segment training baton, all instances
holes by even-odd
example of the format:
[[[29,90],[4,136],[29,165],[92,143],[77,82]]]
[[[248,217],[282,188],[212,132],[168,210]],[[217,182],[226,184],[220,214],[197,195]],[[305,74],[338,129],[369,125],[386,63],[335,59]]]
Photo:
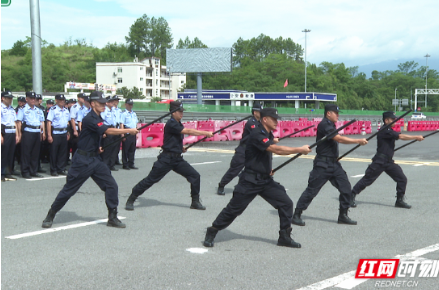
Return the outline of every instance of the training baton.
[[[401,146],[394,150],[395,153],[396,151],[405,147],[418,141],[416,140],[414,140],[410,142],[402,146]],[[439,130],[437,130],[433,132],[423,136],[425,138],[426,138],[437,133],[439,133]]]

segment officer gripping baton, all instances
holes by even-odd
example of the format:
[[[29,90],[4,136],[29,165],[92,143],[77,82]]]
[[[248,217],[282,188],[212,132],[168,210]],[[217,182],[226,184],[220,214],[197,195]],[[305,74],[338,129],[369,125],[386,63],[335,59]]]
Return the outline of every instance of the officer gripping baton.
[[[166,117],[179,110],[181,108],[179,107],[172,111],[154,120],[153,121],[146,124],[145,125],[138,128],[136,129],[139,131],[153,124]],[[104,149],[114,145],[115,144],[120,143],[125,137],[121,137],[119,138],[113,142],[110,143],[104,146],[102,149]]]
[[[381,131],[386,129],[399,120],[411,112],[413,110],[409,110],[399,117],[390,123],[382,127],[381,128],[380,130],[373,134],[365,140],[367,140],[368,141],[373,138]],[[338,161],[353,151],[360,147],[360,145],[358,145],[353,148],[338,158],[337,161]]]
[[[398,150],[403,148],[416,142],[418,141],[416,140],[414,140],[406,144],[395,149],[394,152],[396,152]],[[439,133],[439,130],[437,130],[433,132],[423,136],[423,138],[426,138],[437,133]]]
[[[311,128],[312,127],[316,126],[314,125],[310,125],[312,126],[309,126],[298,131],[292,133],[283,137],[279,138],[279,141],[286,138],[301,132]]]
[[[226,126],[212,133],[213,135],[219,132],[236,124],[248,119],[252,117],[252,115],[250,115],[233,123]],[[185,148],[186,150],[198,143],[208,138],[207,136],[191,144]]]
[[[311,149],[322,143],[324,141],[335,136],[337,133],[358,120],[354,119],[348,123],[340,127],[334,131],[325,136],[318,141],[308,147]],[[299,153],[287,161],[280,165],[271,171],[274,173],[289,163],[293,161],[302,155],[304,155],[300,153]]]

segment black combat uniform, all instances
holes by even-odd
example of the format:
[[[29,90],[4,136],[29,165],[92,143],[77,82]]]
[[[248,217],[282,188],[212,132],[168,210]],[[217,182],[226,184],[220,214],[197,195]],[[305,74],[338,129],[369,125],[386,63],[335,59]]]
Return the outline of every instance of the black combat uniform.
[[[200,175],[188,162],[184,160],[182,155],[183,151],[183,142],[184,134],[181,133],[184,128],[181,122],[177,121],[172,117],[167,122],[164,129],[164,141],[160,155],[158,156],[158,160],[154,163],[149,175],[133,187],[132,192],[127,201],[125,209],[130,210],[134,210],[134,201],[142,194],[154,184],[160,181],[168,172],[172,170],[186,178],[191,185],[191,192],[192,202],[190,208],[195,209],[205,210],[205,207],[201,204],[199,199],[200,189]],[[170,111],[172,111],[176,108],[181,107],[181,110],[184,110],[182,106],[179,102],[175,101],[170,103]]]
[[[236,177],[241,172],[244,167],[245,163],[245,152],[246,144],[251,132],[260,125],[259,121],[254,117],[251,117],[245,126],[239,146],[235,149],[235,153],[230,163],[230,167],[224,175],[219,183],[218,188],[217,194],[221,195],[225,195],[224,187]],[[259,103],[255,103],[252,109],[252,113],[255,111],[259,111],[263,108]]]
[[[117,217],[118,195],[118,186],[109,169],[103,162],[98,152],[100,139],[104,133],[109,127],[104,124],[102,119],[93,109],[83,120],[82,130],[78,142],[78,149],[72,159],[72,164],[67,175],[67,182],[57,196],[51,207],[47,216],[43,222],[42,227],[47,228],[51,227],[53,222],[55,215],[79,189],[90,176],[100,188],[101,190],[105,191],[105,200],[109,213],[107,226],[124,228],[125,224],[121,223]],[[102,92],[92,92],[90,96],[91,101],[95,100],[101,103],[105,103],[106,99],[102,97]]]
[[[313,162],[313,168],[309,175],[308,186],[298,200],[293,218],[293,224],[304,226],[305,222],[300,218],[302,211],[306,210],[312,201],[317,195],[322,187],[329,181],[333,186],[339,190],[339,209],[340,213],[338,219],[338,223],[350,224],[354,225],[358,223],[352,220],[346,215],[351,203],[351,186],[346,173],[339,162],[337,160],[339,156],[338,143],[333,139],[336,135],[318,144],[316,150],[316,156]],[[319,124],[317,128],[316,142],[337,129],[335,123],[326,118],[326,111],[333,111],[338,113],[338,106],[330,104],[325,107],[325,116]]]
[[[251,132],[248,139],[245,152],[245,168],[239,177],[239,181],[234,190],[232,198],[226,207],[221,212],[212,224],[207,230],[204,246],[212,248],[214,239],[218,231],[227,228],[234,220],[237,216],[241,215],[254,198],[258,195],[260,196],[277,209],[280,220],[280,236],[278,241],[278,245],[300,248],[300,244],[293,241],[290,236],[291,232],[291,225],[293,210],[293,202],[286,193],[285,188],[281,185],[273,180],[271,175],[272,167],[272,153],[266,150],[270,145],[274,144],[273,139],[273,134],[266,129],[262,124]],[[273,108],[261,109],[261,119],[265,116],[272,117],[278,120],[277,110]]]
[[[380,176],[382,172],[386,172],[397,184],[396,188],[397,194],[397,199],[395,205],[396,207],[407,208],[411,208],[411,206],[404,202],[404,197],[407,184],[407,179],[400,166],[394,163],[393,158],[395,146],[395,141],[399,139],[400,133],[396,132],[390,127],[379,132],[377,136],[377,152],[372,159],[373,162],[367,168],[364,176],[357,183],[353,188],[352,192],[353,198],[352,203],[352,207],[356,207],[355,196],[365,189],[366,187],[370,185]],[[383,121],[387,118],[397,119],[393,112],[383,112]]]

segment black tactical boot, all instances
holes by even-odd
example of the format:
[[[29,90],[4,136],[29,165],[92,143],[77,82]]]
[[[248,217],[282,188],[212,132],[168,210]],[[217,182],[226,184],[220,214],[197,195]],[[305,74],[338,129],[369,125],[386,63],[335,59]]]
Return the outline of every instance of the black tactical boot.
[[[290,247],[295,248],[301,248],[301,244],[294,241],[291,237],[292,228],[291,227],[289,228],[284,230],[280,230],[279,233],[279,237],[277,245],[280,246]]]
[[[56,214],[56,212],[51,209],[50,209],[47,215],[42,224],[42,227],[45,228],[50,228],[52,226],[53,220]]]
[[[204,246],[207,247],[213,247],[214,245],[214,240],[216,236],[217,232],[218,234],[218,229],[217,229],[213,227],[208,227],[206,233],[205,239],[203,243]]]
[[[225,195],[224,186],[222,186],[219,182],[218,187],[217,194],[220,195]]]
[[[356,196],[357,195],[353,192],[352,192],[351,207],[355,208],[356,206],[357,208],[356,200],[355,202]]]
[[[303,211],[304,210],[298,209],[296,207],[292,220],[292,224],[293,224],[301,226],[305,226],[305,222],[301,219],[301,215]]]
[[[404,195],[400,196],[398,196],[396,201],[395,203],[395,207],[402,208],[410,209],[411,207],[411,205],[407,204],[404,200]]]
[[[134,209],[134,203],[137,198],[133,193],[129,196],[129,197],[126,203],[125,209],[128,210],[133,211]]]
[[[119,228],[124,228],[127,226],[119,220],[117,216],[117,208],[113,208],[115,209],[109,209],[109,212],[107,226]]]
[[[194,195],[196,196],[192,196],[192,202],[190,208],[193,209],[204,210],[207,208],[203,206],[200,201],[199,196],[200,195]]]
[[[357,225],[357,222],[350,219],[347,214],[348,210],[347,208],[343,209],[340,209],[339,212],[338,223],[340,224]]]

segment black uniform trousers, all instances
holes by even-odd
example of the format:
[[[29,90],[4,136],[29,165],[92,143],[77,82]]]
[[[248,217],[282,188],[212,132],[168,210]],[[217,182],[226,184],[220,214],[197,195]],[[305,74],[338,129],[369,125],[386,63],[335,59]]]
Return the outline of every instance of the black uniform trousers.
[[[28,174],[33,175],[37,174],[38,166],[38,162],[40,150],[41,142],[41,136],[40,132],[33,132],[23,131],[22,135],[21,144],[21,161],[20,166],[22,175],[26,175]]]
[[[221,212],[212,224],[212,226],[220,230],[227,228],[235,219],[237,216],[241,215],[254,198],[259,195],[276,209],[277,209],[280,221],[280,229],[282,230],[290,228],[291,226],[293,211],[293,202],[286,193],[285,188],[281,185],[273,180],[271,177],[257,184],[252,180],[253,178],[249,175],[244,171],[240,176],[239,182],[235,187],[232,198],[226,207]]]
[[[191,196],[198,196],[200,192],[200,174],[186,161],[179,154],[175,154],[174,156],[163,153],[158,156],[158,160],[154,163],[152,169],[147,177],[142,180],[136,185],[133,187],[132,192],[136,197],[140,196],[142,194],[154,184],[160,181],[168,172],[172,170],[177,173],[186,178],[191,185]]]
[[[100,188],[101,190],[105,192],[105,200],[108,209],[113,209],[118,207],[118,186],[109,169],[102,161],[102,159],[98,156],[93,157],[82,155],[76,152],[72,159],[72,164],[68,172],[66,183],[57,196],[51,207],[56,212],[60,210],[67,202],[79,189],[90,176]]]
[[[12,171],[15,171],[15,162],[16,160],[18,164],[21,164],[21,143],[22,141],[16,145],[14,157],[14,162],[12,166]]]
[[[64,171],[66,168],[67,159],[66,158],[66,153],[68,149],[68,146],[67,133],[61,134],[54,134],[52,133],[53,142],[52,142],[50,150],[50,169],[51,173]]]
[[[16,144],[16,134],[14,133],[5,133],[4,135],[3,133],[4,142],[1,146],[1,174],[2,176],[6,175],[10,175],[12,172],[14,160],[14,156]]]
[[[380,176],[382,172],[386,172],[397,184],[396,189],[398,198],[404,196],[406,189],[407,183],[407,179],[399,165],[395,164],[393,160],[384,160],[380,158],[374,158],[372,163],[367,168],[364,176],[356,184],[353,188],[352,193],[358,194],[371,184]]]
[[[122,162],[124,167],[132,167],[134,166],[134,162],[136,147],[136,139],[137,141],[136,135],[128,135],[130,134],[126,135],[126,140],[122,142]]]
[[[118,149],[117,147],[120,146],[120,143],[116,143],[118,144],[114,144],[109,147],[105,148],[103,153],[101,153],[101,156],[103,161],[108,167],[109,168],[113,167],[115,164],[115,155]],[[108,144],[109,144],[121,137],[118,135],[107,135],[106,138],[102,138],[102,147],[104,147]]]
[[[313,170],[310,173],[308,182],[308,186],[302,194],[297,203],[296,209],[306,210],[314,198],[316,197],[320,190],[326,183],[329,180],[333,186],[339,190],[340,196],[339,194],[340,209],[345,209],[350,207],[351,195],[351,186],[346,173],[339,162],[338,163],[334,157],[333,161],[328,161],[320,160],[317,156],[314,160]]]
[[[67,154],[69,160],[70,154],[70,148],[72,153],[72,158],[75,153],[77,149],[77,143],[79,139],[79,137],[74,136],[72,131],[70,138],[68,142],[68,149]]]
[[[225,186],[233,180],[241,172],[245,165],[245,145],[240,145],[235,149],[235,153],[231,160],[229,169],[228,170],[224,175],[221,180],[220,183],[221,186]]]

